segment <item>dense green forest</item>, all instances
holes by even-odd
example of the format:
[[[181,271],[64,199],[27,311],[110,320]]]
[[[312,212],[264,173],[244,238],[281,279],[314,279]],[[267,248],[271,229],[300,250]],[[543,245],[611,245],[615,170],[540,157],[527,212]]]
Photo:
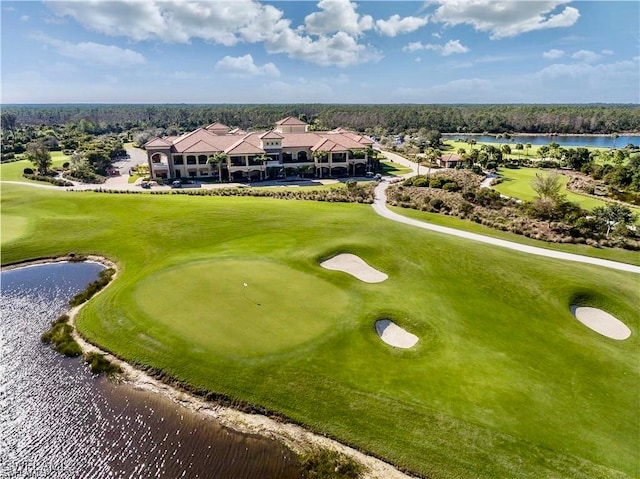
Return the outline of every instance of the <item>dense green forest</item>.
[[[388,105],[274,104],[237,105],[229,104],[205,105],[165,104],[154,105],[60,104],[41,105],[2,105],[2,129],[8,130],[27,125],[48,126],[73,124],[78,130],[91,134],[119,133],[154,128],[178,132],[187,131],[216,121],[244,129],[267,128],[282,117],[295,116],[309,122],[314,129],[350,128],[366,133],[379,135],[405,133],[420,129],[436,130],[446,133],[502,133],[509,132],[577,134],[605,134],[640,131],[640,107],[634,104],[624,105],[597,104],[589,105]]]

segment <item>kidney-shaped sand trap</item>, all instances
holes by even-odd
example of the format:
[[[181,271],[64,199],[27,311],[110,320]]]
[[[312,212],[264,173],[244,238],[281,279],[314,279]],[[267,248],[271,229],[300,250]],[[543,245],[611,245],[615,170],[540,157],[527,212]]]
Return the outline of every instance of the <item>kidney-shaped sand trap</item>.
[[[407,349],[413,347],[418,342],[419,338],[415,335],[406,331],[393,322],[387,319],[386,319],[376,321],[375,326],[377,333],[383,342],[395,347]]]
[[[576,319],[591,329],[607,337],[618,340],[623,340],[628,338],[631,334],[631,330],[622,322],[613,316],[606,312],[596,308],[589,307],[571,306],[571,310]]]
[[[364,282],[371,283],[376,283],[384,281],[389,277],[386,274],[374,269],[359,257],[354,254],[340,254],[321,263],[322,267],[327,269],[345,272]]]

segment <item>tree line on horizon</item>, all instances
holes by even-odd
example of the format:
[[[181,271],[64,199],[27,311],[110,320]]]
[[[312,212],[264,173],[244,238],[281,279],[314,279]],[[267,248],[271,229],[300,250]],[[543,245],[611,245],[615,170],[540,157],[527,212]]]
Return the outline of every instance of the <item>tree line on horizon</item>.
[[[389,104],[385,105],[357,104],[226,104],[204,105],[168,104],[48,104],[44,105],[3,105],[2,110],[2,130],[3,136],[21,126],[53,126],[72,125],[80,131],[92,135],[132,132],[153,128],[161,129],[170,135],[192,130],[218,121],[230,126],[248,130],[271,128],[276,121],[291,115],[309,123],[312,130],[327,130],[339,127],[349,128],[371,135],[407,134],[419,129],[436,130],[446,133],[459,133],[608,134],[640,131],[640,106],[632,104],[623,105],[605,104],[563,105],[550,104],[532,105],[519,104],[513,105],[496,104],[490,105],[441,105]]]

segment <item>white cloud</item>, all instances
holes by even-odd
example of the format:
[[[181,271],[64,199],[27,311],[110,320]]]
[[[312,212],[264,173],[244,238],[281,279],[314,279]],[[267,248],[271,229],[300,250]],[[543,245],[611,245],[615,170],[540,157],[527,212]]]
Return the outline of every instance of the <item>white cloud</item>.
[[[311,34],[321,35],[339,32],[343,32],[357,36],[368,30],[372,29],[374,23],[372,17],[368,15],[362,16],[356,12],[357,4],[348,0],[321,0],[317,5],[322,11],[311,13],[305,17],[305,30]]]
[[[564,56],[565,56],[565,52],[561,50],[556,49],[552,49],[548,51],[547,51],[542,54],[543,58],[547,59],[551,59],[551,60],[560,58]]]
[[[427,103],[580,103],[588,102],[599,103],[640,103],[640,97],[637,86],[640,82],[640,56],[629,60],[595,65],[584,63],[559,64],[551,65],[531,74],[499,76],[491,79],[483,78],[473,78],[459,79],[423,88],[398,88],[392,92],[393,98],[400,102]]]
[[[145,57],[139,53],[129,49],[125,49],[112,45],[107,45],[90,42],[73,43],[49,37],[42,34],[35,34],[33,38],[52,48],[60,55],[90,64],[111,67],[126,67],[138,65],[146,63]]]
[[[568,1],[566,0],[550,1],[505,1],[483,0],[436,0],[440,5],[436,10],[432,18],[436,22],[440,22],[447,25],[470,24],[478,31],[489,32],[492,39],[511,37],[527,32],[550,28],[567,27],[575,24],[580,15],[578,9],[566,6],[560,13],[553,13],[556,8]]]
[[[321,0],[318,6],[323,10],[307,15],[304,26],[292,28],[291,20],[283,18],[283,12],[274,6],[262,4],[254,0],[236,0],[232,2],[183,2],[175,0],[132,0],[115,2],[94,0],[81,1],[52,1],[46,2],[50,9],[60,16],[73,18],[87,28],[107,35],[127,37],[135,41],[154,40],[178,43],[199,39],[230,46],[243,42],[252,43],[262,42],[268,53],[283,53],[293,58],[324,66],[336,66],[343,67],[380,60],[381,54],[374,49],[357,41],[357,37],[364,31],[373,28],[373,19],[369,16],[362,16],[355,12],[356,4],[347,0]]]
[[[601,54],[592,51],[586,50],[580,50],[572,54],[571,58],[579,61],[588,63],[592,63],[602,58]]]
[[[224,72],[236,77],[250,77],[263,76],[276,77],[280,76],[280,72],[276,66],[272,63],[268,63],[262,66],[257,66],[254,62],[252,55],[248,54],[240,57],[236,57],[226,56],[215,64],[215,70],[217,71]]]
[[[448,56],[452,54],[458,54],[470,52],[470,49],[462,44],[459,40],[450,40],[445,45],[429,44],[423,44],[420,42],[416,42],[410,43],[403,48],[403,51],[408,52],[412,52],[424,50],[429,50],[434,51],[443,56]]]
[[[28,15],[22,15],[20,18],[21,21],[24,22],[28,22],[30,18]]]
[[[427,24],[429,19],[426,17],[415,17],[411,16],[402,18],[396,14],[391,16],[388,20],[377,20],[376,25],[381,34],[391,37],[394,37],[399,34],[409,33],[414,31]]]
[[[383,56],[375,50],[358,43],[355,38],[343,32],[339,32],[330,37],[322,36],[315,40],[308,36],[303,36],[288,28],[265,41],[265,48],[270,53],[286,53],[292,58],[299,59],[323,66],[332,66],[345,67],[379,60]]]

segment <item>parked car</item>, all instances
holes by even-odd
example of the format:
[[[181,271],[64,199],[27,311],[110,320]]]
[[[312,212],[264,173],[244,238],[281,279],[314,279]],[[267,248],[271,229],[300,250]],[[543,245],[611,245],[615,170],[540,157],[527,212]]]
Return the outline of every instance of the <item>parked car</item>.
[[[150,189],[151,187],[151,186],[150,182],[146,181],[144,181],[141,183],[141,187],[145,189]]]
[[[182,186],[182,182],[179,180],[175,180],[171,183],[171,187],[174,188],[181,188]]]

